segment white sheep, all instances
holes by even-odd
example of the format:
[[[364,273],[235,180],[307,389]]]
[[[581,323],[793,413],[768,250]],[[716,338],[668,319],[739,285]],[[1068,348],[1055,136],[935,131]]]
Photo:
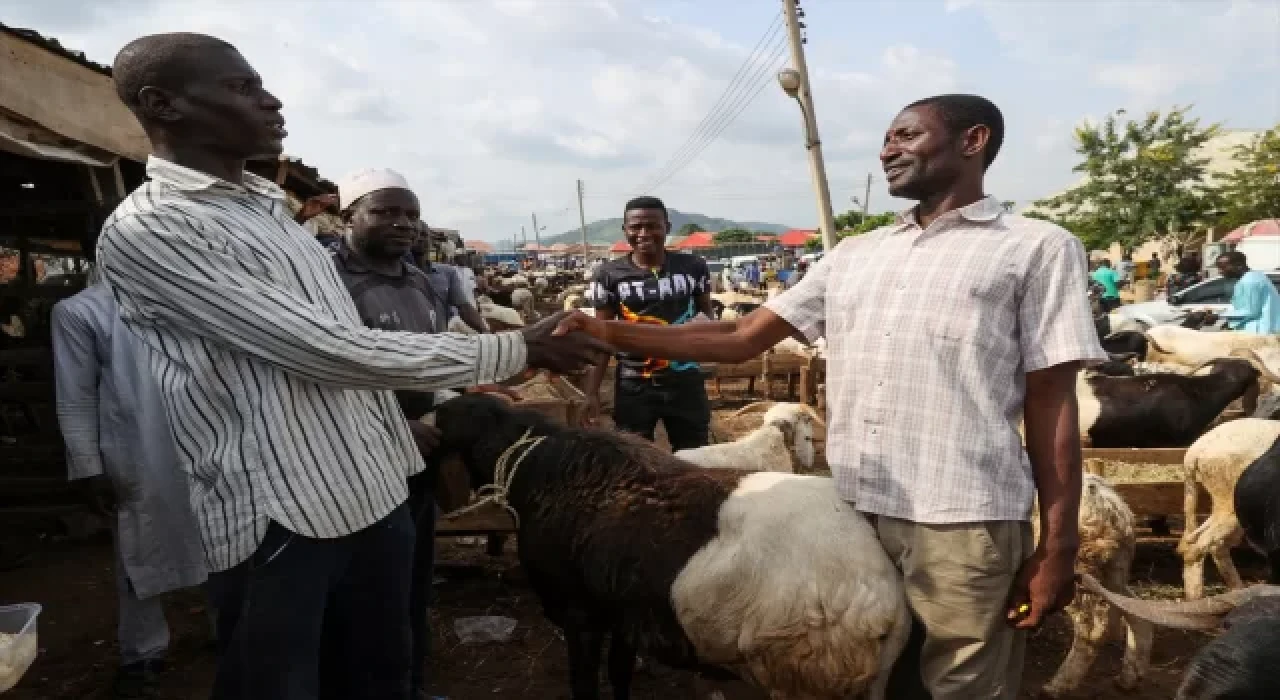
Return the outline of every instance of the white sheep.
[[[478,301],[478,309],[481,315],[489,325],[492,330],[501,330],[522,327],[526,325],[521,315],[515,310],[495,304],[486,297],[481,297]],[[501,324],[500,327],[494,324]]]
[[[533,292],[526,288],[521,287],[514,290],[511,295],[512,305],[515,310],[517,310],[526,323],[532,322],[537,318],[534,305],[535,299]]]
[[[1126,647],[1117,686],[1131,691],[1149,669],[1153,630],[1148,621],[1125,615],[1096,595],[1081,592],[1065,610],[1073,626],[1073,639],[1070,651],[1042,692],[1049,697],[1059,697],[1071,692],[1080,685],[1091,668],[1112,624],[1122,618],[1127,624]],[[1090,574],[1108,589],[1118,593],[1132,595],[1128,587],[1131,567],[1136,548],[1133,512],[1115,490],[1097,475],[1084,474],[1078,521],[1080,546],[1075,563],[1075,571]],[[1034,538],[1039,539],[1038,501],[1031,517]]]
[[[736,417],[765,410],[763,421],[759,427],[736,441],[677,451],[674,456],[697,465],[710,468],[727,468],[756,471],[796,472],[796,464],[807,469],[813,466],[815,455],[814,437],[816,427],[823,425],[822,421],[810,406],[793,403],[778,403],[771,406],[766,402],[759,402],[748,406],[735,413]]]
[[[1267,348],[1280,348],[1280,336],[1246,333],[1235,331],[1207,332],[1176,326],[1157,326],[1146,331],[1148,342],[1147,360],[1151,362],[1161,362],[1180,365],[1190,368],[1197,368],[1214,359],[1231,356],[1237,351]]]
[[[1280,436],[1280,422],[1253,418],[1243,418],[1221,424],[1195,441],[1184,456],[1184,533],[1177,549],[1183,558],[1185,594],[1188,600],[1200,599],[1204,595],[1203,570],[1205,554],[1211,555],[1228,588],[1240,588],[1243,584],[1231,558],[1230,548],[1241,542],[1243,534],[1235,513],[1234,495],[1236,483],[1244,470],[1271,447]],[[1211,513],[1204,523],[1196,526],[1198,506],[1198,487],[1203,487],[1211,498]]]

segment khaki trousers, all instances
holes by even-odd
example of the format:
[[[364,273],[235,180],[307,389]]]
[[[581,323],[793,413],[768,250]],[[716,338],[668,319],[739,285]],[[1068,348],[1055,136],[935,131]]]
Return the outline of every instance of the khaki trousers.
[[[881,544],[903,574],[907,601],[913,616],[914,633],[895,671],[890,698],[931,698],[935,700],[1015,700],[1019,688],[1025,655],[1025,633],[1013,630],[1005,621],[1007,599],[1020,565],[1033,551],[1030,523],[1011,521],[934,525],[872,515]]]

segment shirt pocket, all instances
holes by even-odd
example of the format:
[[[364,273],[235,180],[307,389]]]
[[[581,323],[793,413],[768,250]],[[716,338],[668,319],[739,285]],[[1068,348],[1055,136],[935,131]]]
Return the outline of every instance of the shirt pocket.
[[[941,291],[939,296],[928,304],[939,316],[939,322],[933,325],[937,339],[949,343],[960,343],[989,347],[999,337],[1013,332],[1017,323],[1016,311],[1019,280],[1015,266],[1010,262],[997,262],[983,269],[973,270],[956,270],[954,278],[948,283],[933,286]]]

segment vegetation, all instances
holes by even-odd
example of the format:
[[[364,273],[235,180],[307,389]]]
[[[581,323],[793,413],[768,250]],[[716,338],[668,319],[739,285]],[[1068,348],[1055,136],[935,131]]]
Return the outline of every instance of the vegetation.
[[[742,228],[729,228],[715,233],[713,237],[714,242],[720,245],[732,243],[744,243],[755,242],[757,234]]]
[[[1217,179],[1218,197],[1222,203],[1223,214],[1217,225],[1225,232],[1259,219],[1280,218],[1280,124],[1262,134],[1251,143],[1237,148],[1234,155],[1241,165],[1239,169]]]
[[[1130,250],[1149,240],[1170,240],[1180,247],[1198,242],[1211,225],[1223,232],[1257,219],[1280,216],[1280,127],[1271,130],[1233,154],[1241,167],[1228,175],[1211,178],[1208,172],[1209,159],[1201,148],[1221,132],[1220,124],[1204,125],[1189,115],[1190,107],[1175,107],[1166,113],[1152,112],[1140,120],[1122,121],[1123,110],[1115,112],[1100,124],[1080,126],[1075,133],[1076,151],[1083,159],[1073,170],[1087,176],[1085,182],[1058,196],[1036,202],[1027,215],[1053,221],[1074,232],[1089,249],[1107,248],[1115,242]]]
[[[676,235],[682,236],[686,236],[703,231],[704,229],[698,224],[694,222],[689,222],[679,228]]]

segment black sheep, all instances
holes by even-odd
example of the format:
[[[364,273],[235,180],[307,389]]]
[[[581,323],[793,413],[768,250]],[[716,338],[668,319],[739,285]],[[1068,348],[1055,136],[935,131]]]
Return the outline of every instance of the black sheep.
[[[592,700],[599,697],[599,665],[606,636],[610,641],[607,668],[615,699],[626,700],[638,652],[672,667],[724,676],[726,671],[791,696],[836,699],[870,691],[877,697],[911,628],[899,577],[867,522],[837,495],[829,480],[786,474],[698,469],[639,439],[612,432],[561,428],[537,413],[515,409],[491,397],[470,393],[439,405],[434,419],[443,436],[432,462],[459,454],[474,485],[494,484],[517,516],[520,561],[548,619],[565,631],[573,699]]]
[[[1234,492],[1235,513],[1248,542],[1267,557],[1270,570],[1269,583],[1280,584],[1280,441],[1278,441],[1245,469],[1237,481]]]

